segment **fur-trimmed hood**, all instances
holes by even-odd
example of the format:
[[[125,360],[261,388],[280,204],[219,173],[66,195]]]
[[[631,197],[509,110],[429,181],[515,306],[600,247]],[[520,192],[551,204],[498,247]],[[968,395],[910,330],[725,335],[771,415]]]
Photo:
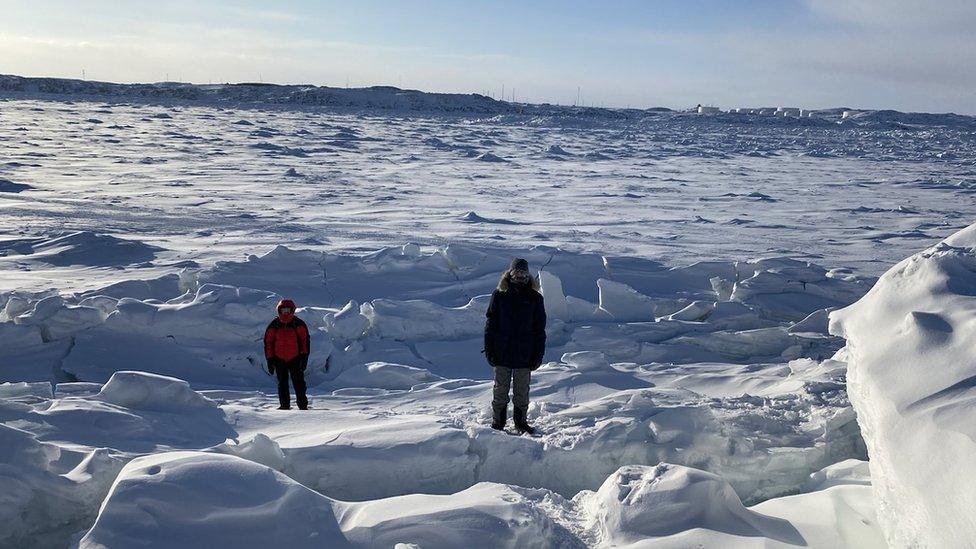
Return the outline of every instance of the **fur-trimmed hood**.
[[[504,292],[508,291],[511,283],[511,279],[512,269],[508,269],[502,273],[502,274],[497,285],[497,290]],[[533,290],[539,292],[541,288],[538,277],[530,275],[530,285]]]

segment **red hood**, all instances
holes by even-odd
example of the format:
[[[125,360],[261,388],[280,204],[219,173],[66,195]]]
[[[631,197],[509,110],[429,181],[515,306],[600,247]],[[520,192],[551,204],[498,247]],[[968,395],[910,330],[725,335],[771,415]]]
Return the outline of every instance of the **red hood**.
[[[294,312],[296,308],[295,302],[290,299],[282,299],[277,305],[276,309],[278,312],[278,317],[281,322],[286,323],[290,323],[294,316]],[[280,312],[282,308],[291,308],[292,312],[290,313],[284,314]]]

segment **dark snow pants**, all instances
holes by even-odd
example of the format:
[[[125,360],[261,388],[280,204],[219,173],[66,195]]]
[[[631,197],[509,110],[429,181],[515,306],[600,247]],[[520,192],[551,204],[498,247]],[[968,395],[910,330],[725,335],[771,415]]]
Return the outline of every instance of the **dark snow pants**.
[[[290,408],[289,375],[295,391],[297,404],[299,408],[303,409],[307,408],[308,403],[306,393],[306,386],[300,358],[285,362],[277,359],[275,368],[278,384],[278,393],[280,405],[285,408]]]
[[[509,393],[512,389],[512,401],[514,406],[513,417],[516,423],[525,423],[529,401],[529,389],[531,374],[531,370],[527,368],[512,368],[497,366],[494,369],[494,386],[492,404],[494,422],[503,424],[507,418],[507,409],[509,401]]]

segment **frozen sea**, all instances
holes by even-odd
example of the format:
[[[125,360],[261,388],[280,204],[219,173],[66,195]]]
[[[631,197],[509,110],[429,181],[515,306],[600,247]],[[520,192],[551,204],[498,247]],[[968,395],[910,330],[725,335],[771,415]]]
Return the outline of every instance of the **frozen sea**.
[[[876,276],[902,257],[965,227],[976,209],[976,149],[972,126],[906,124],[868,118],[863,124],[826,119],[774,119],[767,117],[653,112],[623,117],[525,114],[444,115],[372,111],[338,114],[322,108],[238,108],[143,105],[109,102],[8,100],[0,104],[0,178],[33,187],[29,192],[0,192],[0,228],[3,232],[4,289],[87,289],[120,275],[93,271],[83,278],[17,260],[13,240],[84,231],[107,234],[155,246],[125,266],[110,257],[89,259],[90,266],[116,268],[136,264],[146,272],[174,272],[190,261],[204,265],[266,251],[279,244],[326,251],[363,252],[410,241],[428,247],[459,243],[522,249],[539,245],[610,255],[637,256],[676,266],[703,260],[742,260],[783,255]]]
[[[83,83],[56,83],[58,95],[16,88],[1,77],[0,106],[0,509],[0,546],[41,547],[215,546],[266,547],[286,531],[294,547],[885,547],[865,445],[847,390],[848,348],[828,327],[828,314],[860,300],[890,266],[971,224],[976,207],[976,120],[965,117],[832,108],[806,118],[508,105],[480,97],[408,95],[393,89],[331,91],[344,103],[239,101],[242,91],[200,87],[181,92],[207,99],[133,96],[109,85],[100,93],[66,93]],[[530,419],[541,431],[535,438],[487,428],[491,372],[480,352],[487,297],[512,255],[526,256],[539,276],[549,316],[545,363],[534,375]],[[296,298],[313,335],[308,377],[312,411],[279,411],[272,381],[263,370],[261,336],[280,297]]]

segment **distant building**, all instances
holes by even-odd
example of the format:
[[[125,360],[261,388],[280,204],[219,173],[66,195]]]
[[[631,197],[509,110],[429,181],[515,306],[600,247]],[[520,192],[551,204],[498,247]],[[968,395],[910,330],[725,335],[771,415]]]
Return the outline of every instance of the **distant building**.
[[[705,106],[699,105],[697,109],[698,114],[714,114],[722,112],[719,107]]]

